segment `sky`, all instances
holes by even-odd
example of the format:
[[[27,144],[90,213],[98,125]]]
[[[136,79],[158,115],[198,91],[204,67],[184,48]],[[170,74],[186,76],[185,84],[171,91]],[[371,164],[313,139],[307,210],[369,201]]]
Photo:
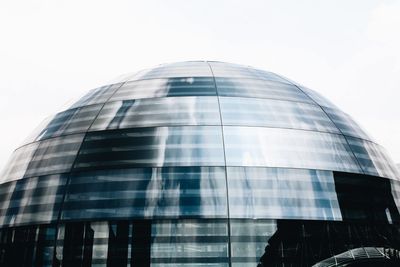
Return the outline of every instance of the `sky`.
[[[400,163],[400,1],[356,0],[309,0],[297,1],[281,0],[271,1],[201,0],[91,1],[31,0],[27,1],[1,0],[0,8],[0,170],[5,165],[11,153],[45,117],[55,113],[88,90],[104,84],[119,75],[164,63],[191,60],[216,60],[248,65],[280,74],[320,92],[363,126],[375,140],[386,148],[396,163]]]

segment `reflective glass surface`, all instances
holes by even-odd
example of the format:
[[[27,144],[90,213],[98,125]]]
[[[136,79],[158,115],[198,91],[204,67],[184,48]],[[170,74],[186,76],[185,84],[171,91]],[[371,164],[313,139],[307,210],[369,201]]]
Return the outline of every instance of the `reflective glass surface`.
[[[23,177],[30,162],[35,152],[39,145],[39,142],[33,143],[22,147],[14,151],[10,159],[5,168],[2,172],[0,176],[1,182],[6,182],[22,178]]]
[[[5,225],[18,225],[26,223],[48,223],[57,220],[64,192],[64,188],[66,181],[66,175],[48,175],[50,176],[33,177],[19,180],[0,185],[0,224]]]
[[[93,89],[73,104],[69,109],[71,109],[83,106],[88,106],[88,105],[104,103],[109,99],[122,84],[123,83],[116,83],[118,84],[113,84],[104,86],[94,89]]]
[[[199,216],[218,217],[227,217],[225,172],[223,167],[174,167],[172,168],[145,168],[88,172],[72,175],[70,184],[67,191],[62,215],[62,219],[71,219],[78,218],[83,219],[98,218],[161,217]]]
[[[340,110],[318,93],[282,76],[245,66],[219,62],[193,61],[161,65],[118,78],[118,82],[92,90],[70,107],[46,119],[14,153],[0,176],[0,266],[103,267],[206,267],[295,266],[311,266],[344,259],[372,259],[367,253],[379,253],[380,259],[399,260],[390,266],[400,266],[400,174],[383,148],[373,141],[350,116]]]
[[[254,166],[277,167],[286,167],[316,169],[335,170],[343,170],[353,172],[361,172],[344,137],[339,135],[309,131],[282,129],[254,127],[244,127],[224,126],[224,135],[227,166]]]
[[[337,107],[330,101],[317,92],[308,88],[303,86],[297,85],[298,88],[306,94],[314,101],[318,104],[318,105],[335,109],[337,109]]]
[[[288,83],[288,81],[275,74],[271,72],[263,71],[241,65],[233,64],[227,64],[220,62],[209,62],[215,77],[226,77],[247,78],[260,79]]]
[[[309,103],[313,103],[312,99],[298,89],[296,86],[284,83],[272,81],[264,80],[249,79],[237,78],[226,77],[222,78],[216,77],[215,80],[218,92],[218,95],[223,96],[244,97],[277,99],[286,100]]]
[[[335,220],[341,220],[341,215],[335,189],[332,171],[326,171],[291,169],[236,167],[228,167],[227,172],[230,215],[231,218],[272,218],[279,219],[283,218],[298,219]]]
[[[181,78],[173,78],[155,79],[132,81],[124,83],[110,99],[110,101],[135,99],[159,97],[176,96],[209,96],[216,95],[216,91],[213,78],[211,77],[183,77]]]
[[[283,101],[267,99],[244,98],[238,97],[220,97],[221,112],[223,124],[228,125],[259,126],[263,126],[277,128],[286,128],[312,130],[328,132],[339,133],[339,131],[329,118],[326,115],[319,106],[308,104],[289,101]]]
[[[340,110],[331,108],[323,107],[324,110],[330,118],[340,130],[343,134],[347,136],[351,136],[368,140],[371,140],[371,138],[350,116]]]
[[[131,100],[126,100],[107,103],[92,125],[91,130],[118,129],[136,127],[157,126],[180,125],[221,125],[219,114],[218,101],[216,97],[170,97],[168,98],[158,98]]]
[[[222,143],[221,127],[215,126],[186,126],[184,127],[168,127],[146,128],[139,128],[124,130],[116,130],[100,132],[92,132],[87,134],[74,166],[75,169],[84,169],[113,168],[131,166],[224,166],[224,157]]]
[[[395,165],[382,147],[372,142],[360,139],[347,137],[348,142],[363,170],[367,174],[379,176],[396,179],[400,179],[400,175]]]
[[[39,144],[36,149],[33,156],[30,160],[25,172],[24,177],[34,176],[55,173],[69,172],[71,168],[74,161],[76,157],[84,136],[83,134],[76,134],[61,137],[53,138],[39,142]]]
[[[67,110],[63,112],[57,114],[52,118],[47,120],[46,124],[41,130],[37,131],[37,135],[35,140],[41,140],[62,135],[70,134],[75,133],[86,132],[101,109],[102,105],[90,105],[90,106],[72,109]]]

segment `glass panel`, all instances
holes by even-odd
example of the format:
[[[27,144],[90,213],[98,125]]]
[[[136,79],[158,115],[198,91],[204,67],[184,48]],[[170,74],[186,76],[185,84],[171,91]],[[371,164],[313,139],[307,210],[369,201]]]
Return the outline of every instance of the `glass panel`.
[[[41,142],[37,142],[22,147],[14,151],[10,159],[6,165],[5,164],[6,168],[2,172],[0,176],[1,183],[4,183],[10,181],[19,179],[23,177],[30,162],[34,154],[40,143]]]
[[[168,64],[164,64],[154,68],[143,70],[128,77],[127,80],[150,79],[157,78],[180,77],[208,77],[212,76],[212,74],[209,65],[204,61],[189,61],[185,62],[180,62]]]
[[[34,130],[37,134],[34,139],[37,140],[41,140],[49,138],[73,133],[86,132],[101,109],[102,105],[91,105],[91,106],[67,110],[63,112],[57,114],[52,118],[47,120],[47,124],[40,126],[43,127],[39,130]]]
[[[126,100],[108,103],[104,107],[91,128],[91,130],[118,129],[136,127],[155,126],[178,125],[220,125],[220,119],[219,114],[218,101],[216,97],[170,97],[168,98],[159,98],[132,100]]]
[[[86,106],[94,104],[98,104],[107,102],[107,101],[122,84],[123,83],[117,83],[119,84],[115,84],[103,86],[95,89],[90,90],[87,94],[82,97],[70,107],[69,108],[69,109],[78,108],[76,107]]]
[[[153,166],[224,166],[224,159],[222,143],[221,127],[215,126],[187,126],[185,127],[167,127],[147,128],[123,130],[116,130],[104,132],[92,132],[87,134],[79,154],[75,165],[75,169],[83,169],[92,168],[96,169],[103,168],[136,166],[140,167]]]
[[[171,168],[147,168],[88,172],[72,176],[65,200],[62,218],[66,219],[132,217],[173,216],[208,216],[223,217],[227,216],[225,173],[223,167],[175,167]]]
[[[338,199],[342,215],[343,221],[361,221],[388,224],[386,223],[400,222],[400,215],[398,210],[392,193],[394,188],[391,187],[391,180],[386,178],[357,174],[337,172],[334,172],[335,185]]]
[[[307,95],[300,91],[297,87],[293,85],[265,80],[248,79],[236,78],[220,78],[216,77],[216,83],[219,96],[232,96],[260,98],[265,98],[286,100],[309,103],[314,103]]]
[[[184,77],[180,78],[157,79],[133,81],[125,83],[111,98],[110,101],[123,100],[147,98],[171,96],[211,96],[216,95],[216,91],[214,81],[212,77]]]
[[[66,175],[49,175],[51,176],[35,177],[20,180],[0,185],[0,225],[13,225],[31,223],[49,223],[57,220],[58,215],[64,191],[64,187],[66,182]]]
[[[332,171],[325,171],[292,169],[260,168],[227,167],[230,218],[263,218],[280,219],[285,218],[290,219],[341,220],[341,215],[335,189]]]
[[[395,165],[382,147],[372,142],[360,139],[355,138],[347,137],[348,142],[363,170],[367,174],[385,177],[395,179],[400,179],[400,175]]]
[[[356,137],[364,139],[371,140],[371,138],[350,116],[343,112],[337,109],[327,108],[328,107],[323,107],[324,110],[344,135]]]
[[[279,82],[287,83],[286,80],[273,73],[252,68],[240,65],[220,62],[209,62],[210,66],[212,67],[213,73],[215,77],[231,77],[246,78],[261,79]]]
[[[238,267],[247,266],[256,267],[264,251],[269,239],[273,236],[277,229],[277,224],[275,220],[231,220],[230,226],[231,228],[231,244],[232,266]]]
[[[319,106],[308,104],[289,101],[283,101],[267,99],[244,98],[236,97],[220,97],[220,101],[223,124],[228,125],[259,126],[264,126],[278,128],[289,128],[324,131],[329,132],[340,133],[339,131]]]
[[[315,91],[310,89],[303,86],[298,85],[299,88],[312,99],[318,104],[318,105],[335,109],[337,109],[337,107],[331,102],[319,93]]]
[[[151,248],[151,266],[223,266],[228,267],[228,231],[226,222],[212,221],[183,220],[179,221],[171,221],[153,222],[151,230],[152,241]]]
[[[248,166],[283,167],[334,170],[354,172],[361,172],[345,139],[339,135],[317,132],[297,130],[251,127],[242,127],[224,126],[224,132],[227,166]]]
[[[78,134],[74,135],[69,135],[67,136],[54,138],[39,142],[39,145],[36,150],[34,155],[30,161],[27,167],[24,177],[28,177],[42,175],[47,174],[67,172],[70,170],[78,152],[78,150],[83,140],[84,134]]]

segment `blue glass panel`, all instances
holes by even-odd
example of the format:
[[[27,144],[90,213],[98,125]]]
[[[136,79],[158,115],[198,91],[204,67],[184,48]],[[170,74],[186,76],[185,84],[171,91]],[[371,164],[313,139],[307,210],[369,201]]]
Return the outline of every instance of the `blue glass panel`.
[[[146,168],[89,172],[78,174],[71,177],[71,181],[66,198],[62,218],[66,219],[131,217],[190,216],[202,216],[223,217],[227,216],[225,173],[223,167],[174,167],[170,168]]]
[[[58,216],[64,191],[64,187],[66,182],[66,175],[48,175],[50,176],[33,177],[19,180],[0,185],[0,225],[16,225],[30,223],[50,223],[56,221]]]
[[[366,175],[367,174],[385,177],[395,179],[400,179],[400,175],[394,163],[387,154],[387,152],[380,146],[372,142],[360,139],[355,138],[347,137],[349,144],[362,168]]]
[[[86,136],[75,165],[74,169],[101,168],[111,168],[133,166],[143,167],[150,166],[224,166],[224,159],[222,141],[221,127],[217,126],[186,126],[182,127],[172,127],[140,128],[124,130],[117,130],[98,132],[90,132]]]

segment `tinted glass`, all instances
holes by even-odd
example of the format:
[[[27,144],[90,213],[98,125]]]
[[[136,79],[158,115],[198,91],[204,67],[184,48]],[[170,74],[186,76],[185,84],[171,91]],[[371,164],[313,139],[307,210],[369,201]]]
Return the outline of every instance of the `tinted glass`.
[[[50,176],[34,177],[15,181],[0,185],[0,223],[3,225],[17,225],[27,223],[48,223],[57,220],[62,199],[64,192],[64,188],[66,181],[66,175],[48,175]]]
[[[264,98],[287,100],[300,102],[313,103],[313,102],[309,97],[299,90],[296,86],[284,83],[265,80],[248,79],[236,78],[219,78],[215,78],[218,91],[218,95],[223,96],[237,96],[241,97]]]
[[[127,100],[107,103],[102,110],[90,130],[119,129],[124,128],[154,126],[181,125],[220,125],[218,102],[216,97],[170,97],[168,98],[155,98],[149,99]]]
[[[79,218],[106,218],[120,217],[125,218],[129,217],[192,216],[203,216],[222,217],[227,216],[225,173],[223,167],[174,167],[170,168],[147,168],[90,172],[73,175],[66,196],[62,218],[66,219]]]
[[[36,140],[41,140],[62,135],[83,132],[87,131],[90,126],[102,107],[102,105],[92,105],[90,106],[67,110],[56,115],[48,121],[47,125],[42,128],[38,133]]]
[[[143,80],[127,82],[111,97],[110,101],[135,99],[172,96],[205,96],[216,95],[216,91],[213,78],[211,77],[183,77],[181,78],[157,79]]]
[[[123,83],[120,83],[116,84],[108,85],[97,88],[90,91],[71,106],[70,109],[76,108],[77,107],[86,106],[90,105],[95,104],[105,103],[115,92],[122,84]]]
[[[386,177],[388,178],[399,179],[400,175],[395,165],[382,147],[372,142],[360,139],[355,138],[347,137],[348,142],[363,170],[367,174]]]
[[[73,163],[76,157],[84,136],[84,134],[77,134],[54,138],[39,142],[38,146],[26,169],[24,176],[25,177],[35,176],[47,174],[67,172],[71,169]]]
[[[23,177],[30,162],[34,154],[40,143],[36,142],[22,147],[14,151],[10,159],[6,165],[6,168],[2,172],[0,176],[1,182],[5,182],[22,178]]]
[[[319,106],[308,104],[289,101],[283,101],[267,99],[242,98],[238,97],[220,97],[221,112],[224,125],[262,126],[278,128],[287,128],[313,130],[338,133],[340,132],[326,115]]]
[[[361,172],[346,141],[342,136],[332,134],[298,130],[252,127],[242,127],[224,126],[224,135],[227,166],[254,166],[277,167],[287,167],[317,169],[350,171],[355,172]]]
[[[221,127],[215,126],[187,126],[185,127],[164,127],[106,131],[102,132],[92,132],[87,134],[79,154],[75,165],[75,169],[100,168],[110,168],[134,166],[224,166],[224,159],[222,143]]]
[[[369,136],[350,116],[343,112],[337,109],[327,108],[328,107],[323,107],[324,110],[344,135],[356,137],[364,139],[371,140]]]
[[[228,181],[229,203],[230,209],[230,216],[234,218],[244,218],[305,219],[328,220],[341,220],[341,215],[338,202],[336,195],[335,186],[332,172],[328,171],[307,170],[293,169],[261,168],[229,167],[227,168]]]
[[[306,87],[302,86],[298,86],[299,90],[300,89],[312,99],[319,105],[321,106],[328,107],[335,109],[337,109],[337,107],[327,99],[323,96],[317,92]]]

